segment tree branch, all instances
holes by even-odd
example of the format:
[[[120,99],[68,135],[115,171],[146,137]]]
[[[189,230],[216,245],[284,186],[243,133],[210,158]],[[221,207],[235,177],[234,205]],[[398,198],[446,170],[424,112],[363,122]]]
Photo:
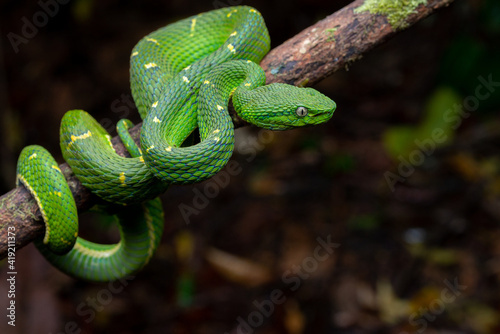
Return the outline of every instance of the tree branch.
[[[266,72],[268,83],[281,82],[297,85],[311,85],[354,62],[374,47],[380,44],[398,32],[389,23],[385,16],[371,13],[366,11],[357,13],[353,10],[362,5],[363,0],[357,0],[305,30],[271,51],[264,59],[261,64]],[[31,195],[22,187],[18,187],[0,197],[0,259],[7,257],[8,251],[8,237],[15,233],[15,244],[16,250],[23,247],[36,238],[42,236],[45,230],[40,211]],[[69,184],[76,201],[79,213],[89,209],[98,199],[78,181],[67,164],[59,165]],[[426,17],[436,10],[449,5],[454,0],[429,0],[426,5],[419,5],[406,19],[406,28]],[[126,152],[118,137],[114,137],[113,143],[119,155],[127,156]],[[130,130],[132,135],[138,143],[141,124]],[[232,112],[231,115],[236,128],[246,124]]]

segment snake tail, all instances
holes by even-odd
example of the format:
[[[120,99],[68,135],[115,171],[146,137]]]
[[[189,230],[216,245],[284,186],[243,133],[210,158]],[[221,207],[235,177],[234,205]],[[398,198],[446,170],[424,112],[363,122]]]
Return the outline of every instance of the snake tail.
[[[94,243],[79,237],[72,250],[64,255],[57,255],[42,247],[38,248],[49,262],[63,272],[71,276],[86,280],[100,282],[117,280],[135,273],[148,263],[160,243],[163,230],[163,213],[161,199],[157,198],[141,204],[121,207],[116,211],[116,216],[119,221],[120,239],[119,243],[106,245]]]

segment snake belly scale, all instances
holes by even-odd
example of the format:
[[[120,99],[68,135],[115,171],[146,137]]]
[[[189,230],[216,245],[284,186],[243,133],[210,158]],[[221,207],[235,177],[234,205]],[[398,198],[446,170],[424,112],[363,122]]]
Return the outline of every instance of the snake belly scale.
[[[46,228],[43,240],[37,240],[35,244],[49,261],[64,272],[78,278],[95,281],[115,280],[135,272],[148,263],[161,240],[164,213],[158,197],[172,184],[189,184],[206,180],[222,169],[231,157],[234,145],[234,128],[228,112],[228,104],[231,99],[235,110],[241,118],[260,127],[275,130],[282,130],[323,123],[330,119],[336,107],[335,102],[313,89],[281,84],[265,85],[265,73],[258,65],[270,48],[270,38],[262,16],[253,7],[239,6],[214,10],[187,18],[159,29],[141,39],[132,51],[130,59],[131,91],[143,122],[139,147],[131,139],[127,129],[134,125],[128,120],[119,121],[117,131],[131,157],[122,157],[115,152],[109,135],[91,115],[81,110],[69,110],[63,117],[60,129],[60,144],[63,156],[83,185],[107,203],[100,211],[116,216],[119,224],[121,241],[113,245],[101,245],[77,237],[78,223],[76,205],[70,190],[55,161],[46,150],[39,146],[27,146],[18,159],[18,184],[27,188],[35,199],[42,213]],[[186,146],[185,142],[198,127],[199,139],[194,145]]]

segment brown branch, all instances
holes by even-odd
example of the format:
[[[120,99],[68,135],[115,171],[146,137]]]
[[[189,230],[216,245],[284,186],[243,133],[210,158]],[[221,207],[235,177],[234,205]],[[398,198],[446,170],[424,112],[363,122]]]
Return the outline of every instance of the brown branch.
[[[360,58],[368,51],[397,33],[388,22],[385,16],[373,14],[367,12],[355,13],[354,9],[362,5],[364,1],[358,0],[345,7],[305,30],[271,51],[261,63],[267,75],[268,83],[275,82],[281,82],[299,85],[311,85],[341,69]],[[0,259],[7,257],[9,232],[15,232],[15,245],[16,249],[22,248],[36,238],[43,235],[44,227],[40,213],[34,200],[23,187],[14,189],[0,197]],[[67,163],[60,166],[67,179],[80,212],[84,211],[91,207],[97,200],[76,178]],[[454,0],[431,0],[425,5],[420,5],[406,20],[407,26],[410,26],[426,17],[439,8],[449,5]],[[119,139],[115,137],[113,142],[118,153],[126,156],[125,150]],[[246,125],[232,112],[233,121],[236,127]],[[135,139],[139,138],[140,124],[130,130]]]

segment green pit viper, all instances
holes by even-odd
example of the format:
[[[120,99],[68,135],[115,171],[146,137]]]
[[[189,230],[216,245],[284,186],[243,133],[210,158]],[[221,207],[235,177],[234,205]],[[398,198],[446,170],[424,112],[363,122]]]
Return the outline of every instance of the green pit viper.
[[[110,204],[103,211],[118,217],[121,239],[117,244],[109,245],[96,244],[78,237],[78,216],[75,202],[69,187],[54,158],[41,146],[28,146],[22,151],[18,161],[17,182],[28,189],[37,202],[45,223],[45,234],[42,240],[34,241],[38,248],[51,263],[70,276],[93,281],[108,281],[121,278],[136,272],[148,262],[159,244],[163,228],[163,210],[158,196],[172,184],[190,184],[208,179],[224,167],[232,154],[234,143],[234,130],[228,107],[230,99],[236,112],[243,120],[265,129],[280,130],[323,123],[330,119],[336,107],[334,101],[313,89],[277,83],[265,86],[265,73],[258,64],[270,49],[270,38],[261,14],[252,7],[239,6],[214,10],[187,18],[159,29],[141,39],[132,51],[130,61],[131,88],[133,97],[143,122],[139,148],[131,138],[127,130],[133,125],[128,119],[118,122],[117,130],[131,157],[122,157],[115,152],[109,135],[93,117],[81,110],[70,110],[63,116],[60,129],[60,145],[64,158],[82,184]],[[198,127],[200,141],[190,146],[182,145]]]

